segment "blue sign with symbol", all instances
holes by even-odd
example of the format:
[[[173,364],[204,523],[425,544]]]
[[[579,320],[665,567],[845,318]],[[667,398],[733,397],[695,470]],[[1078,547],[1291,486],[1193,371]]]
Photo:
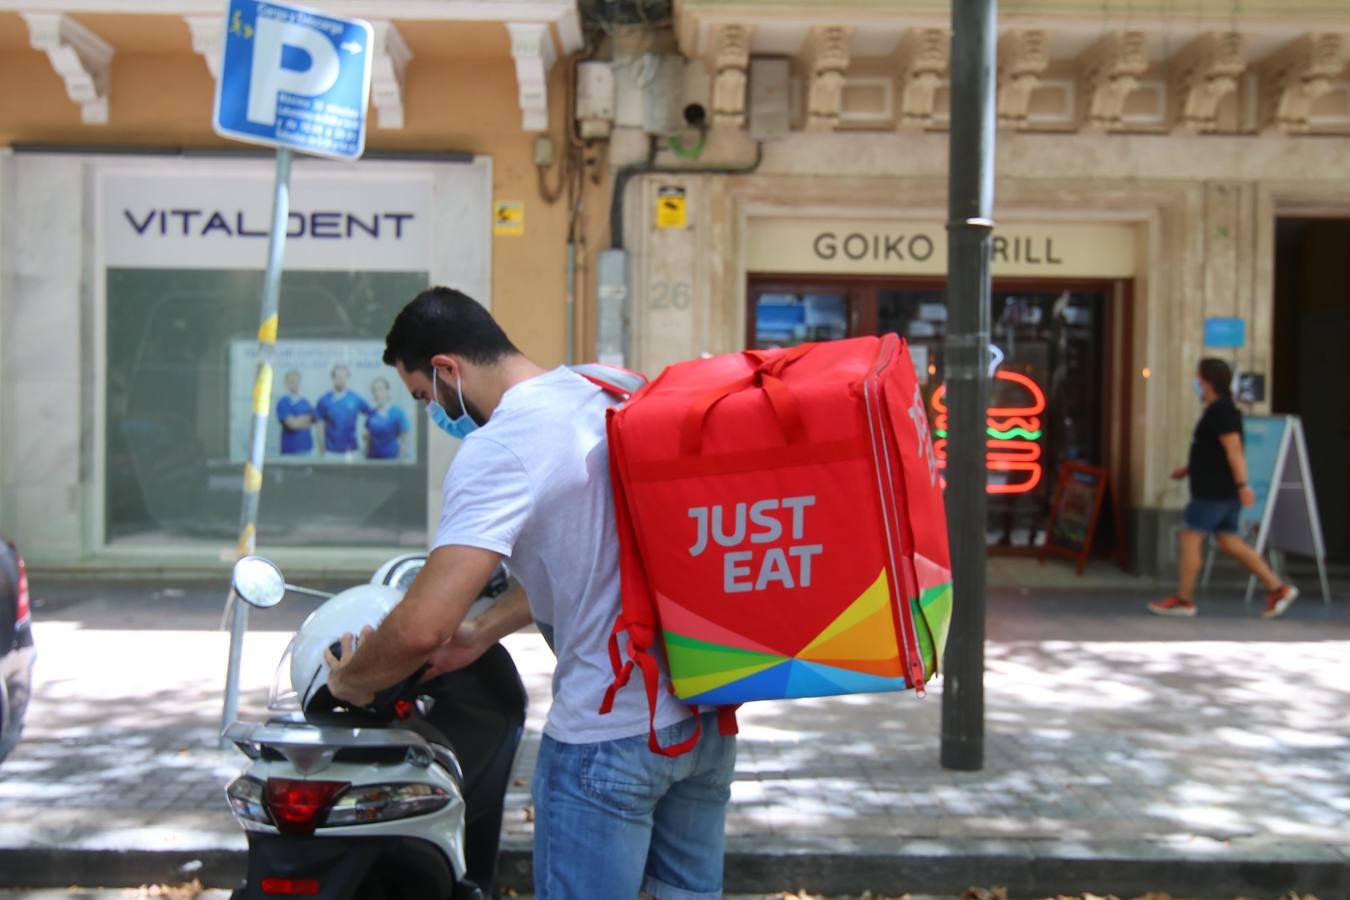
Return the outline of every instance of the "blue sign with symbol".
[[[246,142],[288,148],[315,155],[351,160],[361,157],[364,149],[366,111],[370,85],[372,29],[364,20],[338,18],[309,10],[257,0],[230,0],[213,123],[217,134]]]
[[[1205,319],[1204,330],[1204,346],[1219,348],[1242,348],[1245,344],[1245,320],[1240,318],[1220,317],[1214,317]]]

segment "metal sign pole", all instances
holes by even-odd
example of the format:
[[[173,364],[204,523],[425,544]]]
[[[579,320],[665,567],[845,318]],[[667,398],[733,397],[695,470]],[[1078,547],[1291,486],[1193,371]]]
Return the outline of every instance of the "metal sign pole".
[[[244,470],[240,534],[237,551],[239,557],[251,554],[256,550],[256,527],[263,473],[268,418],[270,414],[273,376],[272,361],[277,337],[280,282],[289,214],[289,184],[292,150],[281,146],[276,153],[276,169],[272,218],[267,265],[263,284],[261,322],[258,334],[257,367],[253,391],[253,406],[248,458]],[[224,706],[222,716],[222,730],[234,721],[238,710],[240,673],[243,642],[247,628],[248,606],[235,600],[232,589],[226,603],[226,614],[230,621],[231,635]]]
[[[949,183],[948,325],[945,346],[945,375],[948,386],[950,431],[946,494],[953,579],[953,616],[944,673],[940,760],[944,768],[969,771],[982,769],[984,744],[984,668],[986,561],[986,434],[989,382],[992,205],[993,194],[997,0],[955,0],[952,7],[951,100]]]

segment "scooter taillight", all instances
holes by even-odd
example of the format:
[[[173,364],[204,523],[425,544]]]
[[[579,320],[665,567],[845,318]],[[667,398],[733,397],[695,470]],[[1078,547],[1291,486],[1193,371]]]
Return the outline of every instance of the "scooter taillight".
[[[274,878],[262,878],[261,887],[264,894],[270,894],[292,896],[314,896],[320,893],[321,885],[317,880],[307,879]]]
[[[304,836],[311,835],[340,795],[350,788],[350,782],[320,781],[308,781],[274,778],[269,778],[265,785],[264,803],[279,831],[285,834]]]

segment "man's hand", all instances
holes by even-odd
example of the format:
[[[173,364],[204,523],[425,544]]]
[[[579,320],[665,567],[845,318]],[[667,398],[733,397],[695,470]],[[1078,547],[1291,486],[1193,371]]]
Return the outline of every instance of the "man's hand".
[[[1172,480],[1181,480],[1186,478],[1189,473],[1188,467],[1181,467],[1172,471],[1170,476]]]
[[[1255,491],[1249,486],[1245,485],[1239,489],[1238,496],[1243,507],[1249,508],[1253,506],[1255,502]]]
[[[477,660],[488,648],[491,644],[482,638],[486,637],[475,621],[470,620],[461,623],[452,639],[444,643],[433,653],[428,662],[429,668],[422,680],[426,681],[446,673],[460,670],[467,667]]]
[[[349,633],[343,635],[340,640],[341,650],[341,659],[335,657],[329,648],[324,651],[324,658],[329,668],[329,674],[327,684],[330,692],[336,699],[354,706],[368,706],[374,701],[374,692],[363,694],[356,693],[342,684],[342,673],[351,663],[354,656],[357,640]],[[373,628],[366,626],[361,630],[360,639],[363,640],[374,632]]]

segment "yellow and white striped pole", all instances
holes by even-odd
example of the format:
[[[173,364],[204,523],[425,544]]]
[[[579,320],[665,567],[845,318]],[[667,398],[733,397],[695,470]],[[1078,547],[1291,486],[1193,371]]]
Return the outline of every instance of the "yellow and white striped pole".
[[[257,519],[262,485],[268,420],[270,413],[273,378],[272,362],[277,337],[280,284],[289,212],[289,181],[292,153],[287,147],[277,149],[274,200],[267,266],[263,284],[261,324],[258,333],[257,369],[254,382],[249,454],[244,470],[240,533],[236,558],[252,554],[256,548]],[[225,606],[231,629],[228,670],[221,731],[235,720],[238,707],[242,647],[247,628],[247,606],[235,600],[232,590]]]

